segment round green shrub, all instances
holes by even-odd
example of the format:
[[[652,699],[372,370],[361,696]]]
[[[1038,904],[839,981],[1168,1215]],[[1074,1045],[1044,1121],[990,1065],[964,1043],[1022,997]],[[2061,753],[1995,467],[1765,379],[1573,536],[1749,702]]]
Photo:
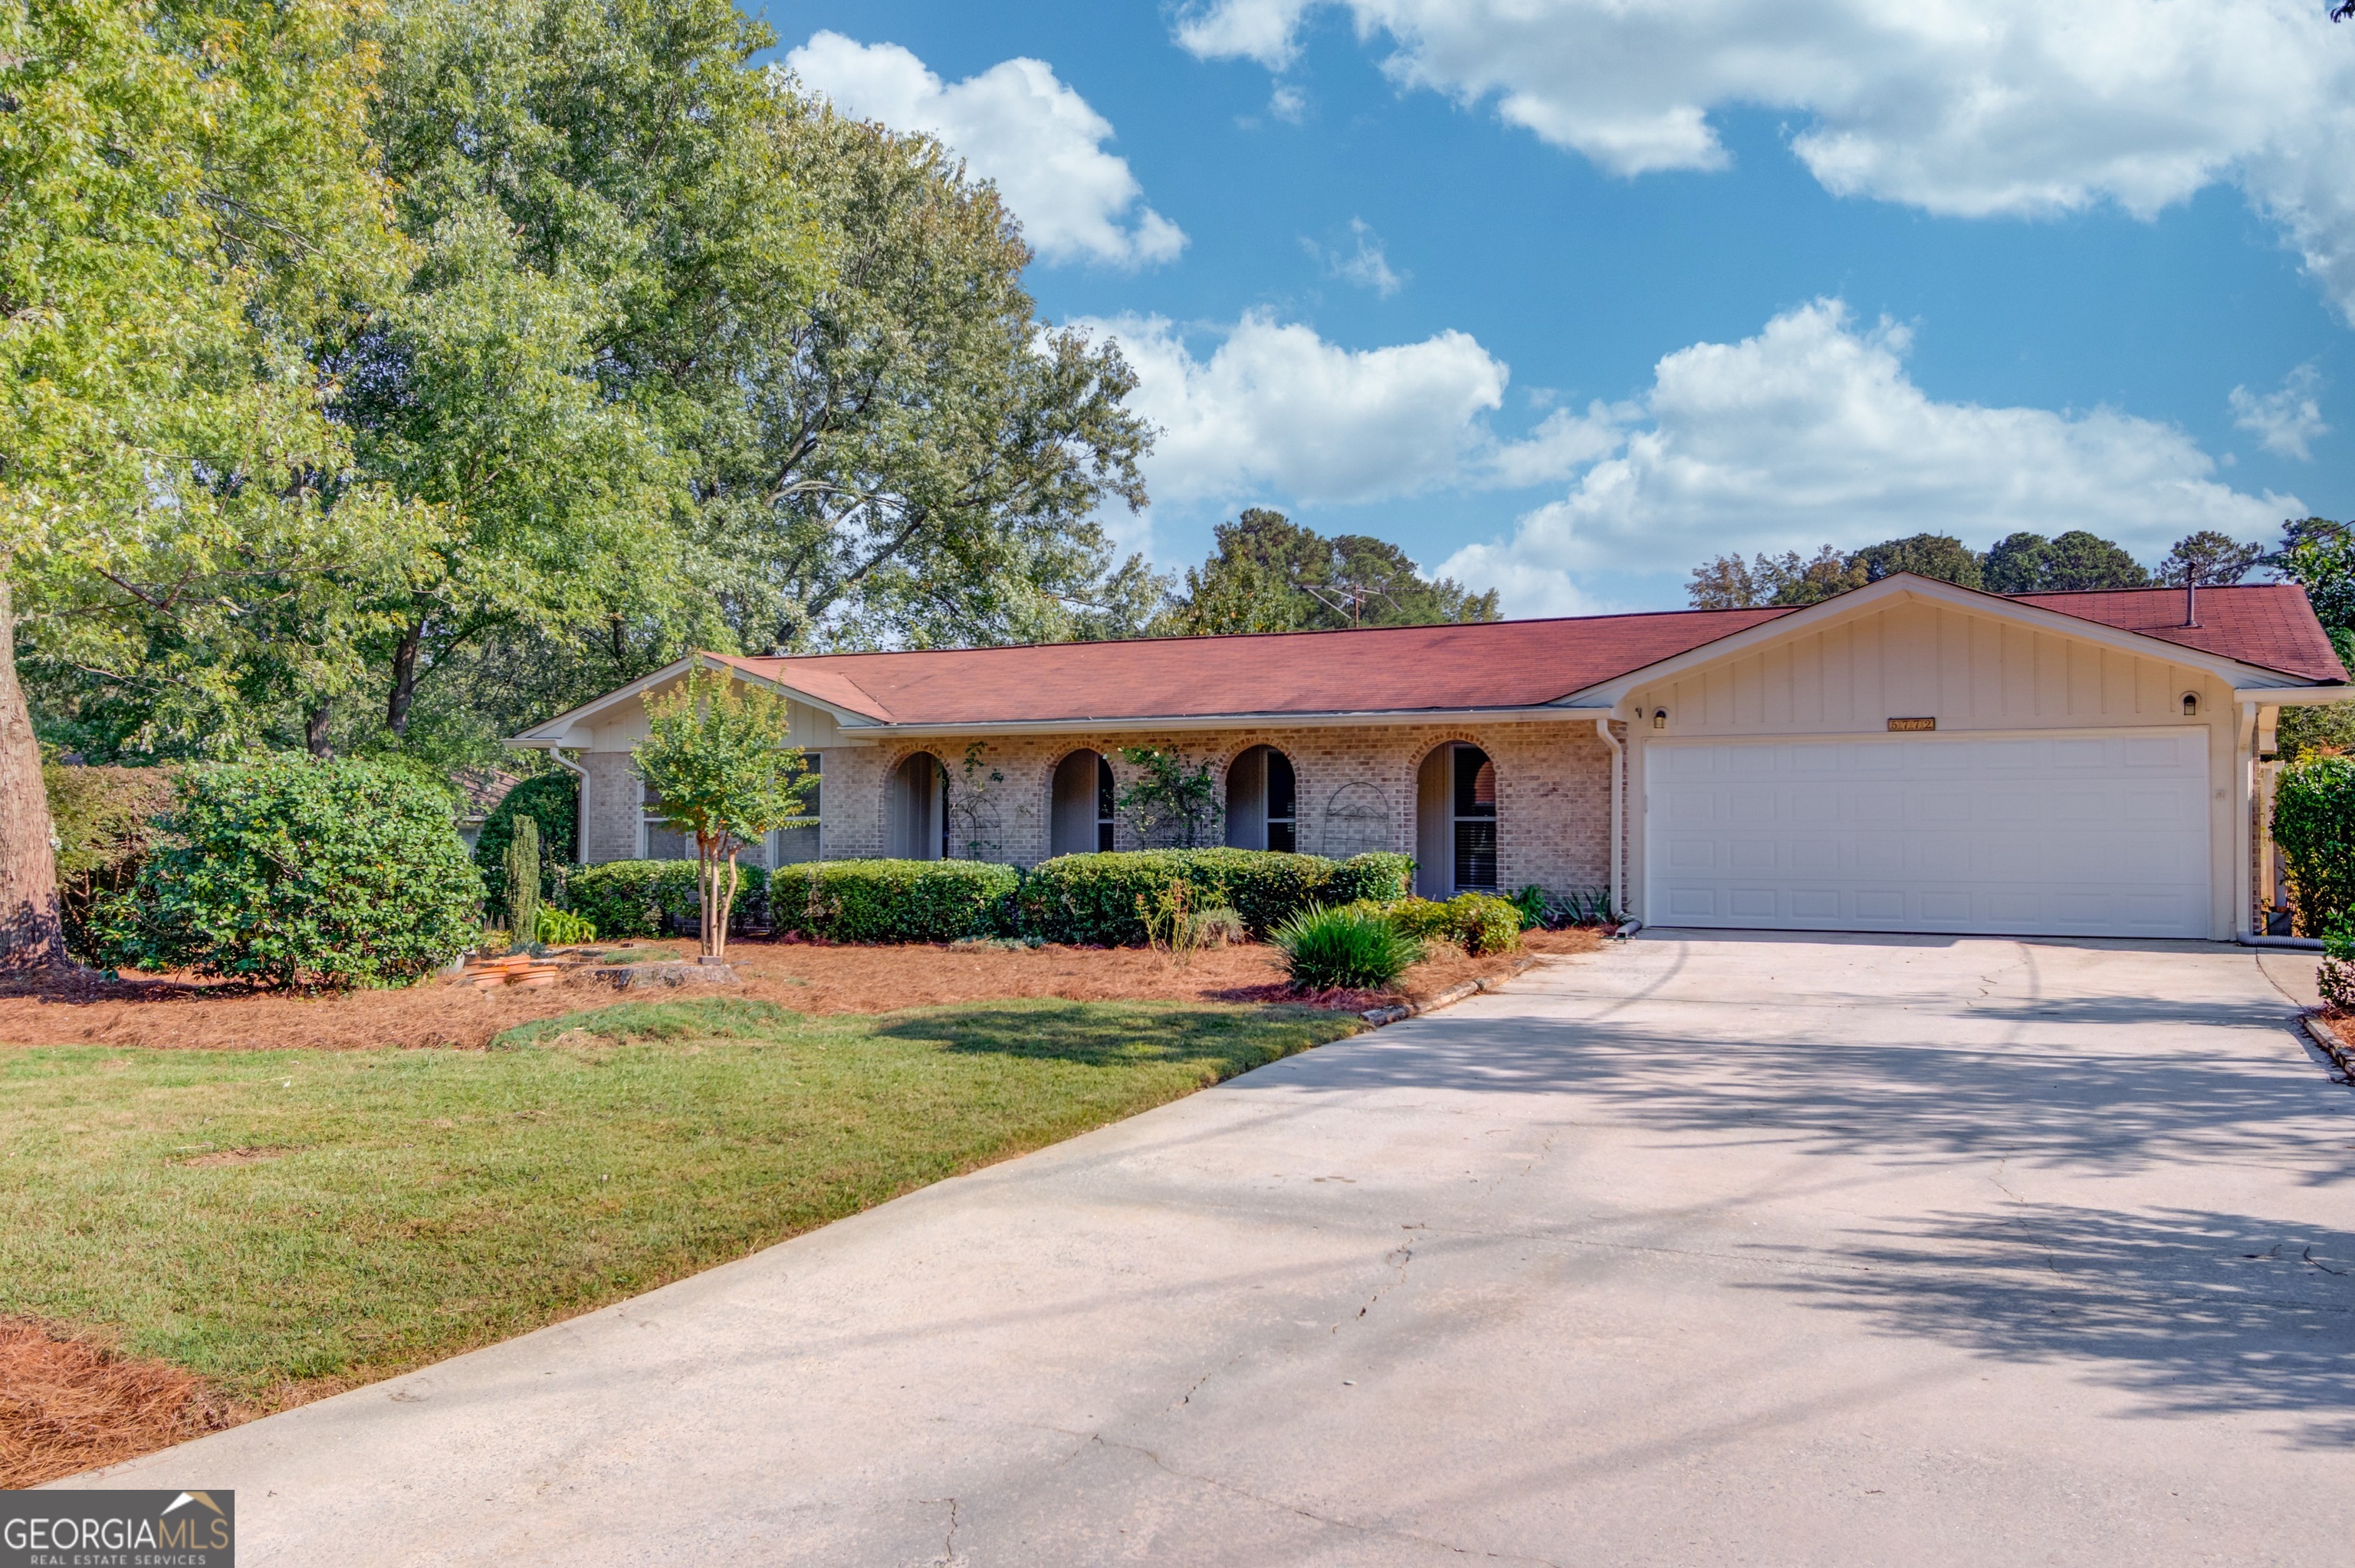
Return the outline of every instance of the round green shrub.
[[[2322,937],[2339,913],[2355,909],[2355,756],[2313,756],[2286,766],[2280,772],[2271,832],[2286,862],[2296,932],[2307,937]]]
[[[284,758],[258,763],[185,768],[162,826],[166,835],[148,854],[130,892],[110,901],[103,917],[105,961],[117,968],[184,969],[277,987],[378,985],[417,979],[472,946],[478,927],[482,882],[454,831],[446,795],[405,770],[366,762]]]
[[[1313,906],[1276,925],[1267,936],[1284,956],[1288,972],[1295,987],[1309,991],[1387,988],[1423,956],[1422,943],[1402,932],[1382,915],[1363,907],[1330,908]]]

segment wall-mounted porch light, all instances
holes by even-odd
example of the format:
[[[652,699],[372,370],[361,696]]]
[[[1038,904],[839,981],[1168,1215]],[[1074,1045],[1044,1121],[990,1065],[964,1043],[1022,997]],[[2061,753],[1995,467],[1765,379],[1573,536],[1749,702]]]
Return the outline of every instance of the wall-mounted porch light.
[[[2199,698],[2196,693],[2187,692],[2181,697],[2181,710],[2184,717],[2197,717],[2199,711]]]
[[[1653,730],[1658,731],[1665,730],[1668,724],[1668,711],[1663,707],[1653,712],[1651,723]]]

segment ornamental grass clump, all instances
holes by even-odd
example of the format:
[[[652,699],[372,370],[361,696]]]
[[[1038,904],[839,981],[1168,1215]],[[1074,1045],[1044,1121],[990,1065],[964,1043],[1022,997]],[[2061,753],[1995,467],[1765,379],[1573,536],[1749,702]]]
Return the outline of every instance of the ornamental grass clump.
[[[1362,909],[1313,907],[1279,924],[1269,932],[1269,941],[1283,953],[1293,985],[1304,991],[1388,989],[1422,956],[1422,943],[1401,932],[1380,914]]]

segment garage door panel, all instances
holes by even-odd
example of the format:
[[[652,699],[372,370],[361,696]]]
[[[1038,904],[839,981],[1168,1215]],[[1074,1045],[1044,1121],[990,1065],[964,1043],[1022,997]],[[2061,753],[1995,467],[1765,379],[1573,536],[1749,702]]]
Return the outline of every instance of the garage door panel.
[[[1918,736],[1868,741],[1657,744],[1647,752],[1649,906],[1655,921],[1699,926],[2190,937],[2207,936],[2210,874],[2206,735],[2203,730],[2168,735],[2083,733],[2046,738],[1971,739]]]

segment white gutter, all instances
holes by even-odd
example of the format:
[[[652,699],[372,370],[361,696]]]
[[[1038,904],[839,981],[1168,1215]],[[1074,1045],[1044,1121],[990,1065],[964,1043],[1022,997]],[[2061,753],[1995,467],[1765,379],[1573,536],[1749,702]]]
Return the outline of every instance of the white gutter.
[[[958,736],[998,734],[1049,735],[1149,731],[1199,731],[1239,728],[1341,727],[1412,723],[1521,722],[1592,719],[1611,714],[1609,708],[1535,705],[1479,709],[1455,708],[1318,713],[1266,712],[1173,716],[1140,715],[1040,720],[878,725],[861,733],[884,736]]]
[[[1608,844],[1610,916],[1616,917],[1624,912],[1621,900],[1624,843],[1623,749],[1611,730],[1612,716],[1606,713],[1594,720],[1597,734],[1611,753],[1611,799]]]
[[[2232,694],[2236,701],[2271,705],[2317,705],[2355,700],[2355,684],[2267,687],[2236,687]]]

